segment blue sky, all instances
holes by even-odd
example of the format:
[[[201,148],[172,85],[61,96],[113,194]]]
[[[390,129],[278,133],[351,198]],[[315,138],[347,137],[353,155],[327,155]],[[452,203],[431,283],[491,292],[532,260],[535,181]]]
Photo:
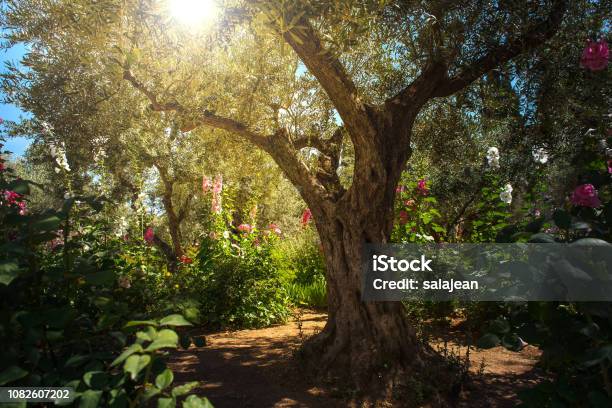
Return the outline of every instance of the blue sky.
[[[17,63],[20,61],[26,50],[26,46],[22,44],[19,44],[7,50],[0,50],[0,58],[2,62],[0,70],[4,71],[4,63],[9,61]],[[0,117],[4,120],[18,121],[22,117],[27,117],[28,114],[20,110],[15,105],[5,104],[0,102]],[[20,137],[7,139],[4,149],[11,151],[16,155],[22,155],[29,144],[28,140]],[[4,99],[4,94],[3,96],[0,91],[0,100]]]

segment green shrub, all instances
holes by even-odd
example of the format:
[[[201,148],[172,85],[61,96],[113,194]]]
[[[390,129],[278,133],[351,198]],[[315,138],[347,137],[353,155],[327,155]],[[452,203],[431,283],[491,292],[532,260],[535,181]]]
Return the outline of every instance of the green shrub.
[[[325,264],[316,233],[313,228],[309,227],[303,230],[300,234],[283,240],[278,243],[274,250],[274,257],[275,261],[279,266],[280,272],[284,279],[289,283],[298,283],[302,285],[307,285],[313,283],[317,280],[325,277]]]
[[[174,406],[177,397],[187,394],[197,383],[171,388],[173,375],[161,358],[167,350],[178,347],[179,335],[171,328],[191,324],[178,314],[158,320],[151,320],[130,296],[131,283],[122,276],[115,262],[120,242],[104,237],[107,231],[97,215],[103,201],[90,197],[66,198],[61,210],[25,211],[32,183],[15,178],[9,169],[0,173],[0,191],[6,200],[0,203],[0,362],[0,386],[74,387],[78,405],[89,407],[135,407],[150,406],[156,399],[159,406]],[[187,398],[204,406],[210,406],[207,400],[192,395]],[[188,337],[179,342],[184,345],[199,340]],[[126,323],[130,318],[141,321]]]
[[[202,278],[198,288],[203,320],[207,323],[220,326],[243,327],[261,327],[285,321],[290,314],[289,301],[276,264],[273,260],[271,250],[275,240],[274,236],[264,236],[255,232],[234,234],[226,238],[220,235],[218,239],[203,238],[197,258],[199,265],[198,276]]]
[[[323,308],[327,307],[327,288],[325,278],[319,275],[315,277],[311,283],[306,283],[304,284],[296,282],[288,284],[287,287],[288,295],[295,306],[304,306],[316,308]]]

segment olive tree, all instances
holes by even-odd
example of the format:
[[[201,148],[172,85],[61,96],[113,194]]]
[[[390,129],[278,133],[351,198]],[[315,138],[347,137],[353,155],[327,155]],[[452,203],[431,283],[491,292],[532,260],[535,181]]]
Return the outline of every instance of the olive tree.
[[[37,1],[10,2],[4,25],[14,28],[13,40],[28,40],[44,48],[50,58],[78,57],[106,67],[99,73],[115,83],[122,80],[147,101],[152,111],[173,116],[185,134],[204,126],[244,140],[269,154],[311,209],[325,255],[329,304],[326,327],[306,344],[304,350],[313,366],[324,372],[334,371],[350,377],[356,385],[365,387],[385,385],[401,374],[422,374],[435,354],[418,343],[414,327],[405,319],[401,303],[369,302],[362,301],[362,256],[365,244],[387,242],[391,234],[396,184],[410,157],[413,127],[419,113],[437,98],[451,98],[488,72],[541,45],[555,35],[569,6],[565,0],[492,2],[486,1],[260,1],[226,1],[216,26],[203,30],[179,28],[157,3],[148,1],[107,2]],[[352,173],[343,182],[339,176],[347,152],[352,156]]]

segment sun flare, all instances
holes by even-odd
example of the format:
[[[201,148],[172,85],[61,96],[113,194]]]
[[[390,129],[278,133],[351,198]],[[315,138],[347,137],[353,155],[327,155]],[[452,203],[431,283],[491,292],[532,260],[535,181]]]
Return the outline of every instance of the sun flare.
[[[212,0],[168,0],[168,8],[171,15],[175,20],[181,24],[193,27],[208,23],[216,19],[220,11],[216,3]]]

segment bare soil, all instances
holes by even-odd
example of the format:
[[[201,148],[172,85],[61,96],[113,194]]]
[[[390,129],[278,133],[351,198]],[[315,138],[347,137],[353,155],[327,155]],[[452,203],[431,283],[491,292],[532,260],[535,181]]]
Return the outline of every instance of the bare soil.
[[[201,385],[196,392],[208,398],[216,408],[345,407],[349,405],[344,396],[323,385],[318,385],[302,373],[293,356],[304,339],[320,331],[325,323],[327,315],[311,311],[301,311],[299,319],[293,319],[286,324],[260,329],[219,332],[205,335],[207,343],[205,347],[196,347],[192,345],[189,349],[177,351],[170,356],[169,364],[174,371],[176,382],[199,381]],[[544,377],[535,366],[540,354],[539,350],[531,345],[519,352],[512,352],[500,347],[487,350],[470,349],[470,371],[473,375],[460,394],[457,407],[511,407],[518,404],[517,391],[541,381]],[[466,349],[464,336],[459,332],[453,329],[432,338],[431,343],[434,348],[465,359]],[[203,334],[196,330],[191,334]]]

